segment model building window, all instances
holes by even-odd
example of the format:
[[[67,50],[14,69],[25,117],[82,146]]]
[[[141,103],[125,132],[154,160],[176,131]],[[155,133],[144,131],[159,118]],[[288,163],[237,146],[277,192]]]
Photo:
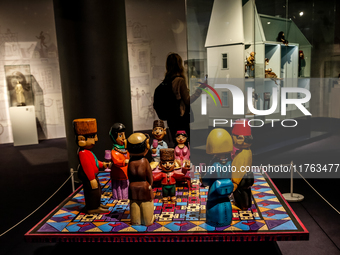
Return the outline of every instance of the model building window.
[[[228,67],[228,54],[227,53],[223,53],[222,56],[222,67],[223,69],[227,69]]]
[[[147,55],[146,57],[147,52],[145,51],[139,51],[138,64],[139,62],[139,69],[140,73],[147,73]]]
[[[226,92],[222,92],[222,107],[229,107],[228,104],[228,92],[224,91]]]

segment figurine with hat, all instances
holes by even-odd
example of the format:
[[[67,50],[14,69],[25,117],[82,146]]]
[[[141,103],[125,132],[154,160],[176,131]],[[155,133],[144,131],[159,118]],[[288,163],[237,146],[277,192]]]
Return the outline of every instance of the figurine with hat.
[[[233,193],[235,205],[236,209],[242,210],[246,210],[251,207],[252,203],[251,198],[251,187],[254,182],[254,174],[250,171],[246,171],[243,169],[251,169],[252,163],[252,152],[250,149],[253,139],[251,132],[251,127],[250,127],[247,119],[237,119],[232,129],[232,134],[233,142],[234,146],[240,150],[238,154],[233,158],[232,165],[235,169],[232,174],[232,181],[234,186]]]
[[[202,178],[203,185],[209,186],[207,203],[206,208],[206,218],[208,224],[217,227],[226,226],[230,224],[232,219],[232,206],[230,202],[229,197],[233,190],[233,184],[231,180],[231,153],[233,150],[233,143],[230,135],[224,128],[215,128],[208,134],[206,145],[206,154],[213,155],[212,164],[210,167],[214,169],[214,171],[208,171]]]
[[[169,200],[173,202],[177,201],[176,200],[176,179],[179,180],[184,180],[182,179],[186,176],[182,173],[174,171],[175,167],[174,159],[175,160],[174,154],[174,150],[173,148],[169,148],[167,149],[161,149],[160,152],[160,158],[161,162],[160,163],[159,168],[162,172],[154,173],[153,176],[154,181],[161,181],[163,198],[163,201],[166,202]]]
[[[77,119],[73,120],[73,124],[76,137],[76,141],[79,147],[78,152],[77,152],[80,164],[78,168],[78,178],[82,181],[83,185],[84,194],[86,207],[88,214],[109,213],[108,207],[101,204],[101,197],[102,193],[101,186],[98,179],[97,174],[100,168],[109,168],[111,163],[108,163],[99,161],[95,155],[91,150],[95,144],[98,140],[97,133],[97,124],[96,119],[92,118],[85,118],[83,119]]]
[[[112,190],[112,199],[128,199],[128,190],[129,182],[127,174],[127,169],[130,156],[129,152],[126,150],[126,146],[125,127],[122,123],[114,123],[109,132],[109,135],[113,143],[113,148],[111,151],[111,158],[113,163],[111,169],[110,173]]]
[[[167,144],[163,139],[166,134],[166,129],[164,123],[164,121],[159,119],[160,120],[156,120],[153,122],[153,126],[152,135],[153,135],[155,139],[153,141],[151,149],[153,162],[160,162],[160,149],[164,148],[168,148],[168,146]]]
[[[149,141],[149,135],[141,133],[134,133],[129,136],[127,143],[127,148],[130,154],[130,160],[128,166],[128,176],[130,183],[128,192],[130,201],[130,209],[131,225],[143,225],[148,226],[153,224],[154,220],[154,205],[153,200],[154,196],[152,188],[153,182],[152,170],[148,161],[145,157],[150,148]]]

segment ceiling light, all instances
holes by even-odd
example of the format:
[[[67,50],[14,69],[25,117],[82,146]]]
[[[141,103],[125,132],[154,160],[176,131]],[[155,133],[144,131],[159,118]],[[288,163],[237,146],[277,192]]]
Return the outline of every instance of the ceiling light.
[[[300,12],[299,15],[302,16],[304,15],[304,12]]]

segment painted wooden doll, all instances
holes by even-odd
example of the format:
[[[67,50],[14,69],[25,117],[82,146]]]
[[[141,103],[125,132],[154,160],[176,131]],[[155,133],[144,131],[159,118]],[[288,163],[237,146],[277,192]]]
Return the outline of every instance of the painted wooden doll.
[[[153,144],[151,148],[153,161],[158,162],[160,162],[160,149],[167,148],[168,148],[168,146],[166,142],[163,139],[166,134],[166,129],[164,125],[164,121],[162,120],[155,120],[153,124],[153,129],[152,134],[154,137]]]
[[[162,172],[154,173],[154,181],[161,181],[162,188],[163,200],[165,202],[170,201],[175,202],[176,200],[176,179],[178,180],[182,180],[186,176],[182,173],[174,171],[175,167],[174,159],[174,150],[173,148],[169,148],[167,149],[161,149],[160,152],[160,159],[161,161],[159,167],[161,171]]]
[[[251,207],[252,203],[251,198],[251,187],[254,182],[254,176],[252,172],[241,170],[247,168],[247,166],[252,167],[252,153],[250,149],[253,139],[251,132],[251,128],[248,124],[248,119],[240,119],[235,122],[232,130],[232,134],[233,142],[234,146],[240,150],[238,154],[233,158],[232,165],[235,169],[232,174],[232,181],[234,186],[233,190],[234,202],[236,207],[241,210],[246,210]]]
[[[188,137],[186,132],[182,130],[176,132],[176,139],[177,145],[174,152],[175,154],[175,160],[176,168],[182,168],[186,169],[190,168],[190,152],[189,148],[185,145],[186,142]]]
[[[206,210],[206,218],[208,224],[217,227],[230,225],[232,218],[232,208],[229,197],[233,190],[233,184],[230,178],[231,176],[231,153],[233,150],[233,145],[231,135],[224,129],[220,128],[216,128],[209,133],[206,144],[206,153],[212,155],[213,155],[212,163],[211,167],[214,167],[215,171],[213,172],[207,172],[202,178],[203,185],[209,186],[208,196]]]
[[[102,162],[98,160],[91,150],[95,144],[98,140],[97,133],[97,126],[96,119],[90,118],[83,119],[75,119],[73,122],[74,130],[76,135],[77,143],[79,147],[78,151],[78,155],[80,164],[78,170],[78,178],[82,181],[83,185],[84,194],[86,207],[88,214],[109,213],[108,207],[101,204],[101,197],[102,193],[101,186],[98,179],[97,174],[100,168],[106,167],[104,168],[110,167],[110,163]]]
[[[127,172],[128,163],[130,158],[130,155],[126,148],[125,126],[121,123],[115,123],[111,128],[109,132],[110,137],[113,142],[113,148],[111,151],[111,155],[112,165],[110,173],[112,190],[112,195],[113,199],[128,199],[128,190],[129,182]]]
[[[129,136],[127,143],[127,148],[129,152],[131,157],[128,166],[128,177],[130,182],[129,189],[130,208],[131,224],[134,225],[144,225],[148,226],[153,224],[154,220],[154,206],[153,201],[154,195],[152,190],[153,180],[152,171],[150,165],[148,161],[145,157],[150,148],[149,141],[149,136],[142,133],[134,133]]]

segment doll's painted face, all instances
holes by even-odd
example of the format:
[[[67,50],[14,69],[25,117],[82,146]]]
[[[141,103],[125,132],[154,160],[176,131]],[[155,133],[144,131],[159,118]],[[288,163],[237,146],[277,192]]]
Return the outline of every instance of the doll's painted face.
[[[171,172],[173,171],[175,166],[174,161],[161,161],[160,166],[161,164],[161,169],[166,172]]]
[[[118,145],[124,145],[126,148],[126,141],[125,132],[121,132],[119,133],[118,134],[116,139],[115,139]]]
[[[253,139],[253,137],[251,136],[235,135],[233,134],[232,136],[234,145],[236,148],[241,149],[249,148],[251,146]]]
[[[155,139],[160,140],[164,139],[163,138],[166,134],[166,129],[161,127],[155,127],[152,132],[152,133],[155,138]]]
[[[95,144],[98,140],[97,134],[92,134],[94,135],[87,135],[87,137],[83,136],[84,135],[79,135],[78,138],[78,144],[80,147],[84,147],[86,149],[91,149],[93,148]]]
[[[176,135],[176,140],[178,144],[183,144],[187,141],[187,137],[184,135],[178,135],[177,137]]]

